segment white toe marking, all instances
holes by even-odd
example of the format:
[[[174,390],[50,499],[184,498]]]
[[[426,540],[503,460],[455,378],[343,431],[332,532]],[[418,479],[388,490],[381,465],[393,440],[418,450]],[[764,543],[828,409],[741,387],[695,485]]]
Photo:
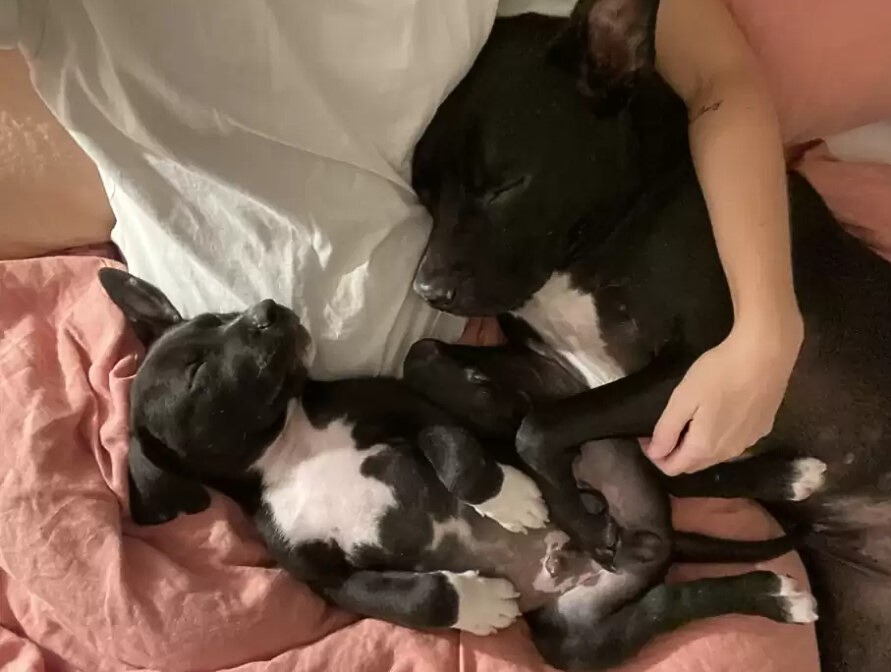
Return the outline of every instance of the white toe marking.
[[[477,635],[487,635],[508,626],[521,615],[517,600],[519,594],[511,583],[504,579],[480,577],[477,572],[467,572],[461,573],[443,572],[458,593],[458,616],[453,628],[470,632]]]
[[[509,531],[518,532],[544,527],[548,520],[548,512],[540,491],[534,481],[518,470],[510,466],[500,465],[503,473],[503,481],[500,491],[492,498],[480,504],[471,505],[479,514],[493,519]]]
[[[792,501],[801,501],[806,499],[823,486],[825,482],[825,475],[827,468],[826,464],[820,460],[813,458],[803,458],[795,461],[794,466],[794,477],[791,485],[793,494]]]
[[[780,576],[780,588],[777,596],[782,599],[788,622],[793,623],[811,623],[817,620],[818,616],[816,599],[809,593],[801,590],[796,580],[788,576]]]

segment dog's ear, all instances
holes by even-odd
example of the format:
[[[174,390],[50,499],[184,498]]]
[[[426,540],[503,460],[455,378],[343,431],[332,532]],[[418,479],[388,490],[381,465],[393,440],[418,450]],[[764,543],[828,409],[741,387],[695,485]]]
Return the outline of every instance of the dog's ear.
[[[158,288],[123,271],[111,268],[104,268],[99,271],[99,280],[111,300],[121,309],[140,341],[147,347],[153,342],[166,330],[182,320],[182,316]]]
[[[171,450],[155,437],[143,430],[136,430],[131,437],[128,455],[128,469],[130,512],[134,522],[140,525],[154,525],[169,521],[181,514],[191,514],[201,512],[210,506],[210,498],[206,490],[198,481],[177,468],[176,459]]]
[[[565,27],[550,46],[549,55],[552,61],[578,78],[579,87],[585,93],[602,101],[627,94],[637,76],[654,71],[655,65],[655,29],[659,0],[579,0],[573,10]]]

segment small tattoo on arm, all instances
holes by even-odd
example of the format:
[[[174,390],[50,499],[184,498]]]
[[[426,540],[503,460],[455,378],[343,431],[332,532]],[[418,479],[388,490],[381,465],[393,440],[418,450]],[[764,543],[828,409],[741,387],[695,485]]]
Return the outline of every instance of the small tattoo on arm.
[[[719,100],[717,102],[701,107],[696,113],[692,115],[690,119],[690,124],[696,121],[706,113],[715,111],[719,109],[723,102]]]

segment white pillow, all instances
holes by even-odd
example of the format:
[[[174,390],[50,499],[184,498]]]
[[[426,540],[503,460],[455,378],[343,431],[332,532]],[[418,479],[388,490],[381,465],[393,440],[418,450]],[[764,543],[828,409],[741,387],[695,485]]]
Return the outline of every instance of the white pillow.
[[[112,234],[134,273],[160,286],[187,315],[207,310],[238,308],[269,296],[298,309],[318,344],[314,374],[324,376],[397,371],[407,346],[428,334],[454,340],[463,328],[463,320],[435,313],[412,294],[411,280],[428,232],[428,219],[409,187],[410,151],[440,102],[465,73],[490,32],[497,0],[214,0],[153,0],[147,3],[112,0],[50,0],[19,4],[17,37],[40,95],[98,165],[118,222]]]

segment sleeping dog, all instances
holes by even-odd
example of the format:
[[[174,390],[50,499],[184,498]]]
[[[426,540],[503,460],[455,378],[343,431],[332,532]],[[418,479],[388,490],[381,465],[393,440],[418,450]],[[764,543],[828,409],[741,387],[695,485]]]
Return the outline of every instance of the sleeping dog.
[[[583,382],[584,392],[545,404],[532,404],[491,380],[484,395],[472,389],[430,388],[439,404],[471,422],[495,397],[504,401],[503,426],[516,428],[519,452],[539,471],[554,521],[587,549],[609,543],[610,530],[582,507],[570,466],[580,444],[600,438],[648,436],[689,364],[728,335],[733,311],[705,206],[686,148],[686,115],[681,103],[652,71],[652,30],[656,0],[585,0],[569,20],[530,16],[499,20],[475,65],[439,110],[415,150],[413,183],[433,219],[433,231],[415,279],[415,290],[437,308],[463,315],[513,315],[528,349],[515,348],[516,367],[534,351],[572,369]],[[790,173],[789,184],[795,286],[806,325],[806,339],[772,432],[754,448],[751,459],[673,480],[672,490],[689,495],[705,487],[730,498],[791,456],[811,454],[828,465],[826,488],[800,504],[762,496],[786,526],[807,523],[822,532],[809,536],[805,557],[816,580],[823,614],[821,644],[829,669],[878,670],[891,664],[891,637],[882,634],[891,622],[891,546],[887,543],[891,518],[891,267],[838,226],[823,201],[803,177]],[[435,366],[466,378],[481,368],[459,349],[440,349]],[[611,23],[603,12],[622,6],[621,21]]]
[[[609,568],[574,549],[565,533],[547,522],[548,515],[537,485],[517,467],[495,460],[460,424],[400,381],[381,377],[320,383],[307,376],[312,341],[294,312],[266,300],[241,313],[201,315],[185,321],[158,289],[120,270],[102,269],[99,280],[148,349],[131,388],[131,441],[128,456],[131,516],[139,524],[156,524],[209,506],[208,485],[231,495],[253,516],[261,536],[280,566],[335,604],[359,614],[418,628],[455,628],[483,635],[505,626],[526,611],[537,643],[552,664],[565,668],[601,668],[618,663],[655,636],[694,619],[734,612],[758,615],[781,622],[802,623],[816,619],[815,602],[788,578],[764,571],[669,586],[660,583],[673,548],[668,501],[643,455],[615,441],[588,444],[575,472],[595,510],[611,509],[619,542]],[[709,560],[755,559],[777,555],[788,548],[786,541],[725,542],[692,535],[676,539]],[[536,374],[514,379],[533,394],[563,394],[577,383],[558,368],[537,382]],[[424,342],[414,350],[407,365],[417,370],[431,354]],[[449,379],[426,376],[437,385],[450,385]],[[802,484],[781,482],[792,494]],[[792,464],[785,475],[798,473]]]

